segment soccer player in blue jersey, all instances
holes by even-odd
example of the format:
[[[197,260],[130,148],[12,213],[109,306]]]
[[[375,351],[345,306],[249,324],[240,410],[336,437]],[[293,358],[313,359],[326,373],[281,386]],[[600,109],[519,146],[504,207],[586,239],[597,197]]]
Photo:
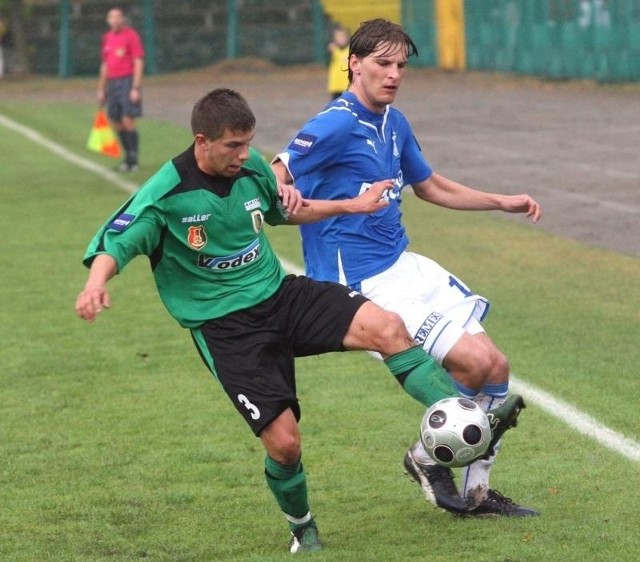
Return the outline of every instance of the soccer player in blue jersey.
[[[307,275],[318,280],[338,281],[357,290],[381,306],[400,314],[414,339],[442,364],[451,375],[461,395],[471,398],[487,411],[504,403],[508,393],[509,365],[506,357],[496,346],[480,324],[490,307],[487,299],[472,292],[460,279],[426,257],[407,251],[408,239],[401,220],[401,204],[404,187],[411,186],[417,199],[447,208],[463,210],[495,210],[524,214],[536,223],[541,215],[540,205],[526,194],[508,196],[472,189],[434,172],[424,157],[405,116],[392,105],[402,80],[409,57],[417,54],[416,46],[400,25],[380,19],[363,22],[351,39],[349,55],[349,89],[303,126],[284,151],[274,159],[272,166],[280,184],[294,183],[305,198],[338,200],[350,198],[369,189],[372,184],[381,180],[393,180],[393,186],[385,193],[390,205],[374,214],[339,216],[300,227]],[[433,463],[419,440],[405,453],[404,464],[406,470],[421,486],[429,501],[452,512],[462,511],[461,506],[469,504],[471,514],[479,516],[502,515],[519,517],[537,515],[537,511],[517,504],[489,486],[489,475],[497,450],[487,459],[477,461],[463,471],[461,493],[456,488],[451,470]]]

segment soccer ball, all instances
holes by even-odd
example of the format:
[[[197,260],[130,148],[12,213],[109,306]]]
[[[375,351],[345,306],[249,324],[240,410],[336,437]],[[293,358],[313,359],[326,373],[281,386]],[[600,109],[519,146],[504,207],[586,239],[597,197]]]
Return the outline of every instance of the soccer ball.
[[[431,406],[424,415],[421,424],[421,440],[427,452],[438,464],[448,467],[457,467],[466,466],[481,456],[487,451],[491,438],[490,423],[484,411],[474,402],[468,399],[460,397],[453,397],[440,400]]]

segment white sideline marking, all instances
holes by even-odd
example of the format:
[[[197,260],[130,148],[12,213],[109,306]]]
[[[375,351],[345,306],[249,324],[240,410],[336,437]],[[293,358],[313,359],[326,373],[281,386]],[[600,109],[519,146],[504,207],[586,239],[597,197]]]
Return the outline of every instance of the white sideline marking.
[[[127,192],[132,194],[138,186],[126,180],[115,172],[103,166],[83,157],[78,156],[61,145],[45,137],[33,129],[20,124],[0,114],[0,124],[9,129],[22,135],[28,139],[52,152],[65,160],[89,171],[111,182]]]
[[[633,461],[640,462],[640,444],[629,438],[608,428],[592,417],[532,385],[512,376],[511,381],[511,388],[526,398],[528,402],[535,404],[549,414],[558,418],[581,434],[591,438],[603,446]],[[79,156],[66,149],[61,145],[48,139],[29,127],[24,126],[0,114],[0,124],[20,134],[50,151],[67,161],[87,170],[111,182],[128,193],[132,193],[137,189],[137,185],[124,179],[116,173],[101,165]],[[305,271],[295,264],[284,259],[280,259],[287,272],[300,275]]]
[[[594,418],[584,413],[567,403],[538,388],[515,377],[510,376],[511,383],[510,387],[518,393],[523,395],[529,403],[533,403],[544,410],[549,414],[558,418],[580,433],[593,439],[600,444],[625,457],[636,462],[640,461],[640,445],[636,441],[610,429]]]

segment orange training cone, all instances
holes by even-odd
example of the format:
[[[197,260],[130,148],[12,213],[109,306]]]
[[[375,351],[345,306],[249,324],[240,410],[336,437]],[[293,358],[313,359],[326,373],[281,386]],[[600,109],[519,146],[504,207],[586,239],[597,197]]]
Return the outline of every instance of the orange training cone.
[[[105,114],[104,110],[100,109],[96,114],[92,128],[88,139],[87,148],[113,158],[119,158],[121,154],[120,146]]]

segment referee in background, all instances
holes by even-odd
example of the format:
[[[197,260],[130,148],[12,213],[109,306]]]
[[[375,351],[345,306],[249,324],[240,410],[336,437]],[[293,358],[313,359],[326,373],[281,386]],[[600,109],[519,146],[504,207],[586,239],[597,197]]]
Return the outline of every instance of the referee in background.
[[[126,172],[136,171],[138,164],[138,148],[139,142],[135,119],[142,115],[141,96],[141,85],[144,68],[144,49],[139,34],[126,24],[123,8],[115,7],[108,11],[106,20],[109,30],[103,35],[101,49],[101,62],[97,92],[97,98],[101,108],[106,102],[109,117],[117,130],[126,157],[119,167],[119,171]]]

